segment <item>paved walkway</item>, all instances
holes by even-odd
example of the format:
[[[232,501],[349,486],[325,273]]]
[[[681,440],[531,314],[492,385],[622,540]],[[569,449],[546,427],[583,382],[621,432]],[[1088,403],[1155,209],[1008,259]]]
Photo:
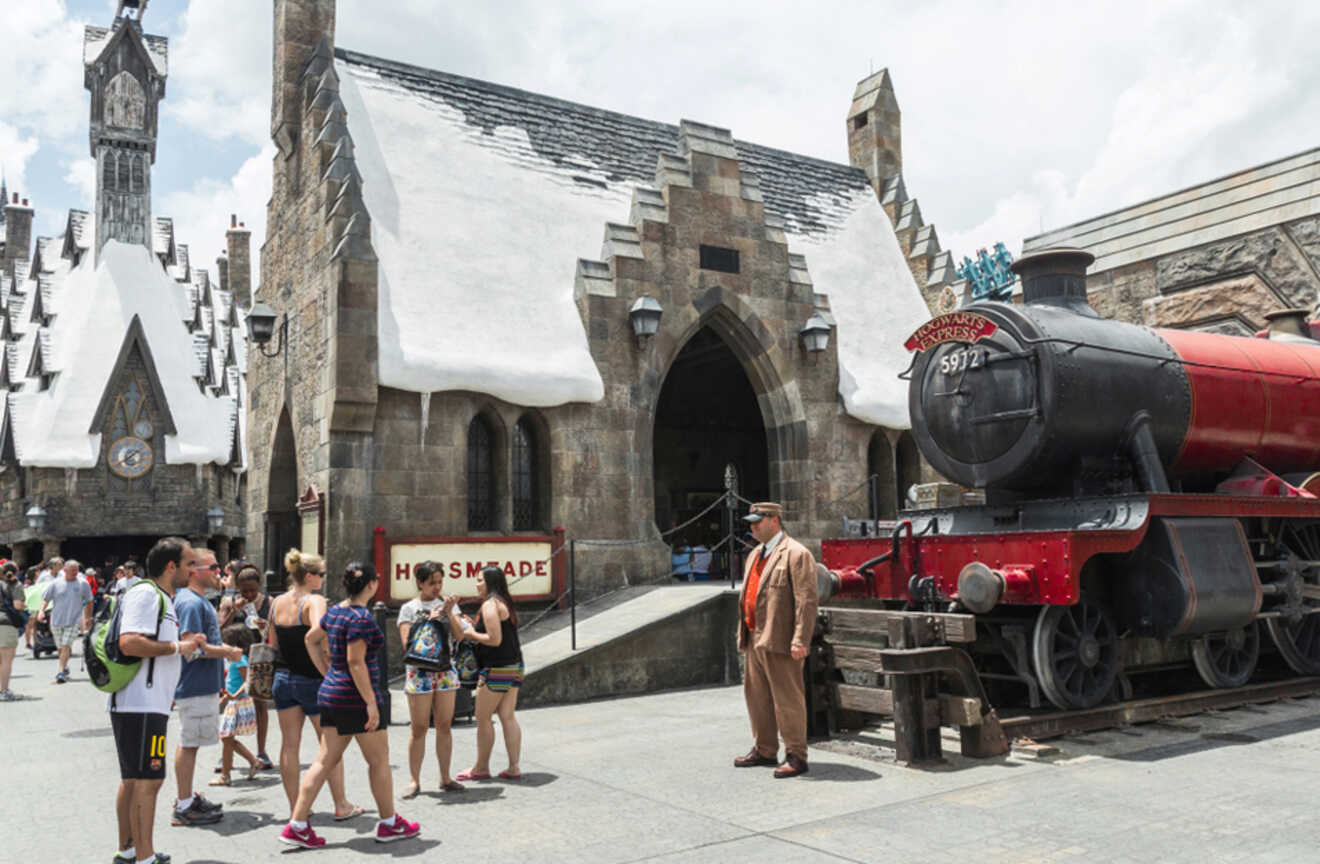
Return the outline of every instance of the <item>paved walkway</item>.
[[[475,856],[502,862],[920,862],[1125,862],[1316,861],[1320,821],[1309,792],[1320,765],[1320,700],[1291,701],[1067,739],[1051,761],[1024,754],[977,763],[954,757],[931,771],[902,768],[885,758],[883,744],[833,742],[813,750],[809,775],[779,782],[765,769],[732,769],[730,759],[749,748],[740,689],[723,687],[532,710],[520,713],[525,735],[524,782],[472,784],[463,795],[425,794],[400,809],[423,824],[422,838],[383,847],[371,841],[372,818],[330,824],[325,794],[315,823],[333,845],[306,860],[345,862],[370,854],[452,861]],[[6,794],[0,798],[0,824],[6,826],[4,860],[69,862],[108,861],[114,842],[113,796],[118,771],[102,700],[79,671],[69,685],[53,685],[54,661],[18,658],[14,688],[31,698],[0,706]],[[228,813],[223,823],[205,828],[173,828],[166,823],[173,784],[172,766],[160,804],[157,841],[180,864],[227,864],[273,860],[286,805],[275,773],[212,792]],[[352,751],[347,763],[349,789],[358,802],[369,805],[362,761]],[[474,730],[462,725],[455,732],[455,768],[466,768],[474,754]],[[406,730],[400,725],[390,729],[395,778],[403,786]],[[425,766],[423,780],[433,790],[438,776],[433,761]],[[203,750],[202,765],[212,765],[219,749]],[[176,744],[177,724],[170,722],[170,749]]]

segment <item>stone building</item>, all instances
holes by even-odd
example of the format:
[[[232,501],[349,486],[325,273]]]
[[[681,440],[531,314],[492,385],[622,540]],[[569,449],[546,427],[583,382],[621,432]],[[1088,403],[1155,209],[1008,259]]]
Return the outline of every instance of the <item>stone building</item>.
[[[336,48],[334,0],[275,0],[272,136],[277,148],[258,296],[279,318],[267,355],[252,351],[248,376],[252,494],[247,535],[270,567],[288,545],[316,543],[335,565],[368,555],[379,536],[472,540],[544,535],[561,525],[569,538],[599,542],[577,548],[579,588],[587,593],[667,577],[671,537],[661,533],[697,515],[731,483],[744,498],[783,500],[790,530],[810,543],[838,533],[840,515],[866,516],[868,472],[882,473],[879,510],[888,515],[921,468],[907,426],[904,338],[928,316],[921,292],[948,279],[948,259],[902,185],[898,110],[886,71],[861,81],[844,121],[852,164],[833,163],[735,139],[726,129],[690,121],[660,123]],[[719,513],[686,529],[687,539],[705,541],[719,531]],[[653,336],[634,329],[658,310]]]
[[[151,185],[159,104],[165,94],[169,46],[164,38],[145,34],[129,3],[109,28],[86,27],[83,62],[90,99],[89,147],[98,167],[95,209],[69,211],[61,236],[32,238],[33,209],[16,195],[5,203],[3,257],[0,261],[0,384],[5,394],[0,421],[0,547],[23,563],[59,553],[93,564],[142,555],[159,536],[176,533],[213,546],[222,560],[242,550],[245,474],[242,428],[243,305],[250,295],[249,233],[231,220],[227,255],[219,260],[218,283],[190,263],[188,247],[176,241],[171,220],[151,213]]]
[[[1246,336],[1266,327],[1266,314],[1287,308],[1313,309],[1320,294],[1320,152],[1317,148],[1025,239],[1023,253],[1053,246],[1077,246],[1097,256],[1087,275],[1091,305],[1103,316],[1154,326],[1198,329]]]

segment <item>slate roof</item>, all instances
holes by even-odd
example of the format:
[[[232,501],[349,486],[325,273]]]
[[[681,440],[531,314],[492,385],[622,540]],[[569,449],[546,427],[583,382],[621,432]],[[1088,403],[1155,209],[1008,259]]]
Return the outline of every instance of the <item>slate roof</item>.
[[[442,101],[464,112],[465,122],[492,135],[498,126],[516,126],[526,132],[536,153],[560,166],[571,168],[586,156],[610,183],[625,182],[649,184],[655,180],[657,154],[678,152],[679,127],[500,85],[337,48],[335,57],[352,64],[369,67],[383,78]],[[767,214],[782,219],[790,233],[811,234],[837,222],[845,213],[842,208],[845,197],[869,187],[861,169],[735,139],[735,146],[742,163],[759,177]],[[605,185],[586,171],[572,178],[583,185],[601,187]],[[833,198],[839,207],[828,205]]]
[[[1023,253],[1058,246],[1072,246],[1089,250],[1097,259],[1087,272],[1093,274],[1306,217],[1320,214],[1320,147],[1299,154],[1254,167],[1032,237],[1024,239]]]

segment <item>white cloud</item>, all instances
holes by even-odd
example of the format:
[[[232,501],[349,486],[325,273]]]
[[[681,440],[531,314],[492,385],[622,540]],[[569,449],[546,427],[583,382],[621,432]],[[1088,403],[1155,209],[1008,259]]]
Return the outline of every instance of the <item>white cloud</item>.
[[[96,185],[96,161],[90,158],[78,159],[66,162],[67,171],[63,179],[70,186],[77,190],[78,200],[86,202],[82,207],[89,207],[95,201]]]
[[[229,227],[231,214],[235,214],[252,233],[253,286],[259,281],[259,249],[265,238],[265,203],[270,196],[271,166],[275,151],[273,145],[268,144],[261,151],[244,162],[235,175],[227,180],[207,178],[196,181],[191,188],[173,190],[156,198],[153,212],[173,218],[176,242],[188,244],[192,266],[208,269],[214,278],[214,261],[225,248],[225,233]]]
[[[27,166],[29,161],[39,148],[38,138],[31,135],[25,135],[12,125],[0,121],[0,157],[3,161],[3,170],[9,191],[23,194],[27,193]]]
[[[178,122],[217,141],[233,137],[256,149],[269,141],[271,78],[271,7],[269,2],[224,3],[213,0],[191,0],[181,17],[181,32],[171,40],[171,92],[163,110],[167,121]]]

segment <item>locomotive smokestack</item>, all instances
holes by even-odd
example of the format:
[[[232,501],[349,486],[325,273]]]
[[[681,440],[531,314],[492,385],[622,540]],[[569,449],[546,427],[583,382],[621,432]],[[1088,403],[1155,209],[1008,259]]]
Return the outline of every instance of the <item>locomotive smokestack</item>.
[[[1287,308],[1265,314],[1270,338],[1301,338],[1311,341],[1311,336],[1307,323],[1308,310],[1303,308]]]
[[[1088,304],[1086,284],[1086,269],[1095,259],[1091,253],[1075,248],[1054,248],[1026,255],[1013,262],[1011,269],[1021,278],[1024,304],[1064,306],[1082,314],[1097,315]]]

